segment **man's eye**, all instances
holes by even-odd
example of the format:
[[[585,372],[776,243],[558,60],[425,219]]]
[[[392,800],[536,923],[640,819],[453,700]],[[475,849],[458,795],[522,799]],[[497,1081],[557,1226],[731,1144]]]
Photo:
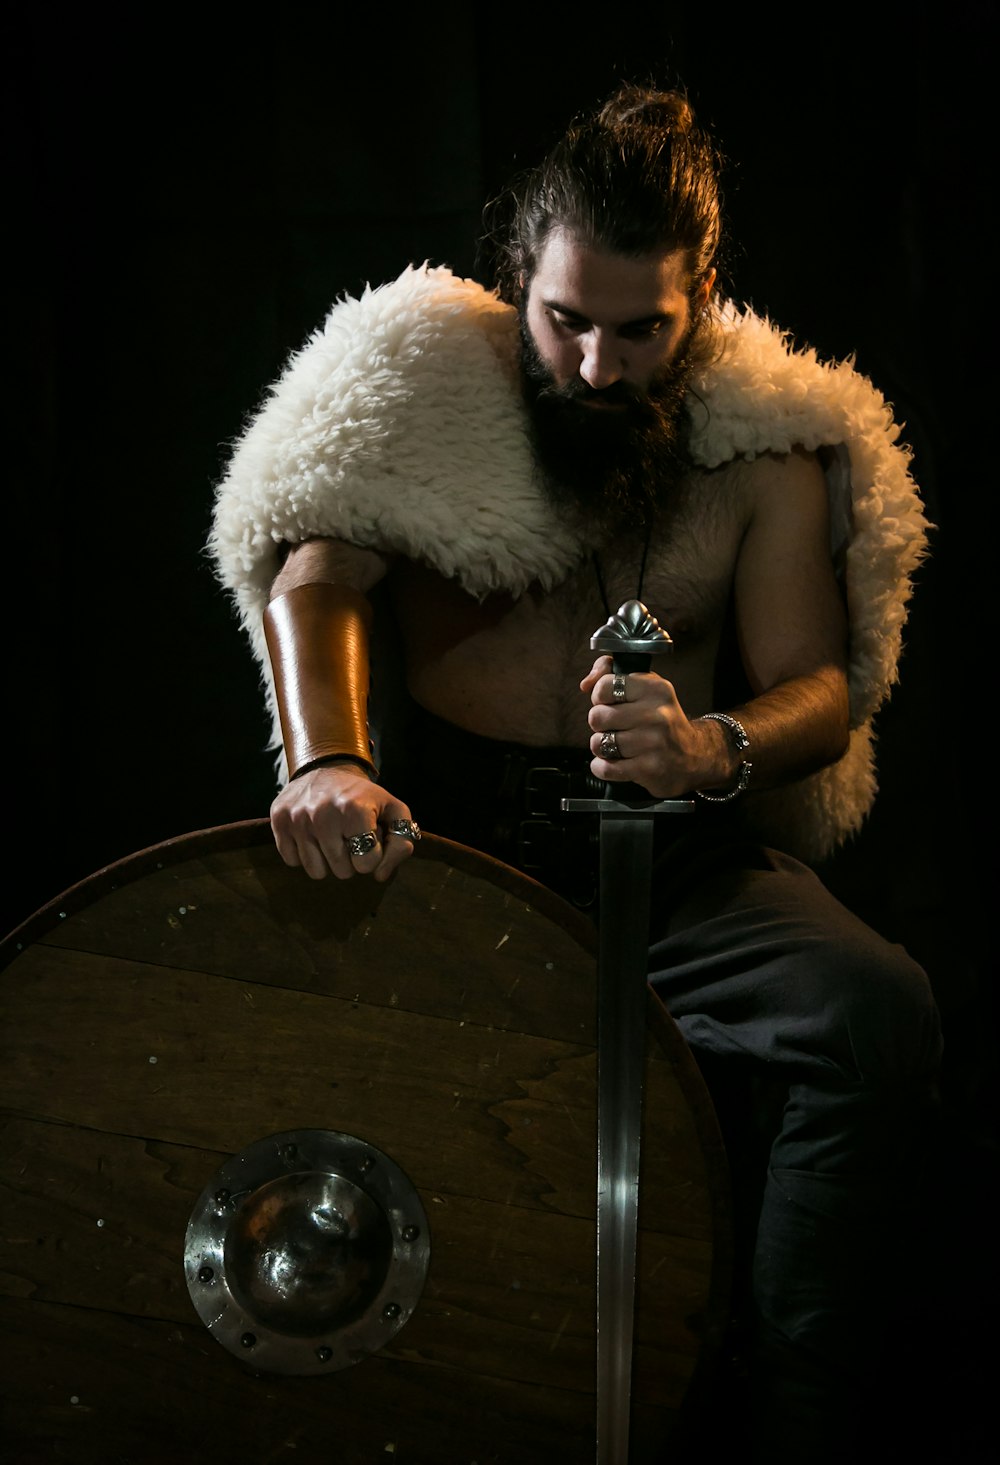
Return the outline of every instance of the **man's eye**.
[[[556,312],[552,312],[552,317],[556,325],[563,329],[574,331],[579,331],[585,328],[585,324],[580,318],[567,316]]]
[[[659,322],[643,323],[622,328],[622,335],[629,339],[641,340],[654,337],[660,333],[663,326],[663,322]]]

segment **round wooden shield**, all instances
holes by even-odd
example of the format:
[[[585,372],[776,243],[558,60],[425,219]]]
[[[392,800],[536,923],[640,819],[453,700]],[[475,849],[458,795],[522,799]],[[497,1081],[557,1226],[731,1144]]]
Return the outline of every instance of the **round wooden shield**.
[[[340,1465],[527,1465],[595,1459],[596,939],[589,921],[537,883],[484,856],[430,835],[386,887],[367,880],[313,882],[280,863],[264,820],[193,833],[106,868],[43,909],[2,945],[3,1266],[0,1270],[4,1458],[21,1465],[43,1462],[226,1465],[232,1461],[334,1460]],[[426,1221],[430,1256],[410,1313],[350,1364],[299,1376],[273,1372],[219,1342],[193,1303],[185,1270],[185,1234],[206,1187],[240,1152],[294,1132],[337,1136],[390,1159]],[[660,1458],[718,1348],[726,1320],[730,1259],[727,1172],[710,1102],[687,1047],[660,1003],[650,996],[642,1165],[631,1456],[636,1465]]]

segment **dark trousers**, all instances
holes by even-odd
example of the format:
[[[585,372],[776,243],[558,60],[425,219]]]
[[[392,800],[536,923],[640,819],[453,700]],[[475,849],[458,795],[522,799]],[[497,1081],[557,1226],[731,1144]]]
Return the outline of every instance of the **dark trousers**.
[[[895,1266],[902,1236],[916,1220],[909,1211],[934,1115],[935,1082],[941,1051],[939,1021],[926,976],[902,949],[885,941],[832,898],[813,872],[796,861],[737,836],[718,840],[701,831],[678,840],[657,868],[655,933],[650,955],[650,978],[696,1055],[716,1099],[735,1175],[739,1298],[748,1328],[749,1400],[757,1458],[777,1461],[858,1459],[874,1380],[901,1277]]]
[[[898,1277],[892,1265],[932,1119],[941,1044],[938,1016],[925,973],[900,948],[884,940],[836,901],[810,869],[785,855],[762,847],[740,829],[738,810],[708,806],[703,814],[667,816],[660,822],[654,878],[649,977],[696,1056],[716,1101],[734,1171],[737,1214],[737,1309],[748,1338],[748,1397],[754,1458],[777,1462],[859,1459],[865,1393],[881,1354]],[[558,817],[558,797],[598,791],[588,773],[589,754],[567,749],[528,749],[468,735],[421,714],[409,745],[418,755],[400,784],[386,783],[407,800],[425,827],[517,865],[596,914],[596,828],[587,816]]]

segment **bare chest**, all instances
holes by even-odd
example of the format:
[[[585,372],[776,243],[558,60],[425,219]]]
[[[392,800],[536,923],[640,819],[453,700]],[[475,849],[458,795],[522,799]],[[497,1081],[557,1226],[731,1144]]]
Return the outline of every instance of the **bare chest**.
[[[480,602],[425,565],[404,561],[393,571],[393,593],[411,695],[431,712],[478,734],[536,745],[584,746],[588,739],[588,699],[578,685],[594,663],[590,637],[627,599],[641,599],[669,633],[675,646],[654,668],[674,683],[683,705],[693,714],[710,707],[713,675],[727,611],[743,525],[738,502],[719,475],[707,475],[696,484],[717,490],[705,503],[695,494],[685,509],[649,537],[628,536],[597,546],[554,591],[531,590],[517,599],[497,593]]]

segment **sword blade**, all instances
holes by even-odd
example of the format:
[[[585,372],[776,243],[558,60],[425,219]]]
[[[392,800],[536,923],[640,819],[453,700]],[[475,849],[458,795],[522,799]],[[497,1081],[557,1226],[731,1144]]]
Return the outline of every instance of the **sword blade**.
[[[653,814],[625,810],[601,813],[598,1003],[598,1185],[597,1212],[597,1465],[625,1465],[628,1461],[643,1073],[645,1042],[650,880],[653,846]]]
[[[607,783],[603,800],[590,802],[600,810],[600,886],[598,1014],[597,1365],[597,1465],[628,1465],[642,1101],[647,994],[647,974],[654,814],[691,808],[691,801],[657,801],[636,785]],[[653,657],[671,649],[670,636],[638,599],[626,602],[591,639],[591,649],[611,655],[614,674],[646,673]],[[585,807],[586,801],[563,800],[565,810]]]

